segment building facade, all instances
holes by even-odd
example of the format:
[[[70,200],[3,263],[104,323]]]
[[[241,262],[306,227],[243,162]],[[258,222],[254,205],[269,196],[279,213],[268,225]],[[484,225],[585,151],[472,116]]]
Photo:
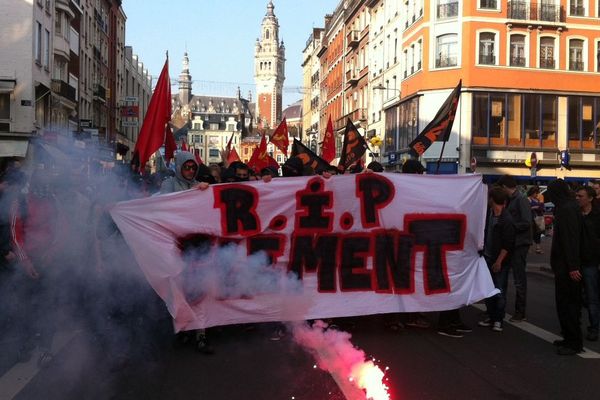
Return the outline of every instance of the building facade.
[[[12,0],[5,3],[4,10],[0,15],[0,35],[3,39],[0,44],[0,146],[0,156],[17,155],[24,156],[27,150],[27,136],[41,133],[51,125],[50,107],[52,95],[52,71],[54,59],[54,2],[41,0],[25,1]],[[68,46],[65,52],[71,53]]]
[[[134,54],[131,46],[125,46],[124,51],[124,65],[123,82],[121,86],[120,105],[120,128],[117,138],[118,142],[128,147],[130,151],[126,154],[124,158],[129,160],[136,143],[142,123],[145,117],[147,109],[152,93],[152,78],[142,62],[140,61],[138,56]]]
[[[336,65],[344,65],[342,106],[343,114],[337,115],[335,127],[340,130],[345,117],[366,105],[366,124],[359,120],[368,137],[378,136],[384,139],[379,151],[381,161],[390,169],[398,168],[409,155],[408,145],[433,118],[454,87],[462,80],[462,92],[451,136],[442,153],[443,142],[433,143],[420,160],[433,173],[441,156],[440,173],[463,173],[473,170],[491,176],[509,173],[528,179],[543,181],[559,177],[582,179],[600,176],[600,108],[598,95],[600,86],[600,1],[546,0],[540,2],[520,0],[408,0],[401,2],[386,0],[364,1],[341,1],[333,15],[327,16],[323,42],[320,52],[321,67],[320,126],[324,126],[328,116],[334,113],[339,77],[334,74]],[[368,71],[366,101],[360,90],[362,32],[369,24],[367,63]],[[337,58],[332,56],[335,28],[343,32],[342,51]],[[539,168],[533,169],[524,163],[534,152]],[[560,154],[571,156],[569,169],[561,164]],[[335,24],[335,15],[343,15],[344,27]],[[362,21],[360,15],[366,6],[370,20]]]
[[[285,47],[283,41],[279,42],[279,25],[278,20],[274,12],[274,4],[270,1],[267,6],[267,11],[261,26],[261,38],[256,40],[254,62],[254,75],[256,87],[256,110],[255,115],[262,127],[267,128],[275,128],[282,118],[282,95],[283,85],[285,78]]]
[[[303,93],[302,108],[303,112],[302,119],[303,132],[301,132],[299,139],[308,145],[312,135],[318,135],[320,128],[320,61],[317,55],[321,47],[324,32],[324,28],[314,28],[307,41],[303,54],[303,61],[302,65],[303,75],[303,85],[304,89]]]

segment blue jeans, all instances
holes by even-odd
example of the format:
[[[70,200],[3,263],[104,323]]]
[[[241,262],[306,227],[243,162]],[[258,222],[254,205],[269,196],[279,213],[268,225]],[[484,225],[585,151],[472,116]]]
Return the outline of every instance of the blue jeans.
[[[588,313],[590,326],[589,327],[589,331],[598,332],[600,320],[600,271],[597,265],[588,266],[586,265],[582,267],[583,282],[588,304]]]
[[[491,267],[494,261],[489,259],[486,256],[486,261],[490,270],[493,282],[496,288],[500,290],[500,293],[485,300],[485,302],[488,314],[492,322],[502,322],[505,316],[506,302],[506,294],[508,283],[509,269],[509,265],[503,265],[500,271],[496,273],[491,270]]]

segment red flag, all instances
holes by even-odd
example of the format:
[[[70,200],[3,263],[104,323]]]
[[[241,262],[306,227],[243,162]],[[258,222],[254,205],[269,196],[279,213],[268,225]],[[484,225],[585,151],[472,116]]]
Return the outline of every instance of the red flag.
[[[336,143],[334,134],[333,130],[333,126],[331,116],[329,117],[326,130],[325,135],[323,139],[321,150],[321,157],[329,163],[335,158],[336,149],[335,148]]]
[[[229,152],[227,158],[227,164],[229,165],[232,163],[236,161],[241,161],[241,160],[235,148],[232,148]]]
[[[195,159],[198,164],[203,164],[203,162],[200,156],[200,154],[199,149],[194,149],[194,153]]]
[[[287,124],[285,116],[280,124],[275,130],[270,138],[270,142],[276,146],[287,156],[288,152],[289,140],[288,129]]]
[[[186,144],[185,139],[182,139],[181,144],[181,151],[188,151],[187,142]]]
[[[270,158],[267,152],[267,144],[266,139],[264,133],[261,140],[261,141],[258,147],[254,151],[247,165],[255,171],[260,172],[264,168],[272,164],[269,159]]]
[[[168,71],[168,58],[167,58],[158,80],[156,87],[150,101],[145,118],[143,122],[135,148],[134,153],[138,154],[140,170],[143,170],[151,155],[157,151],[165,142],[166,126],[170,120],[171,110],[170,81]],[[169,134],[166,140],[165,152],[165,156],[168,160],[173,157],[172,151],[176,147],[172,133]]]

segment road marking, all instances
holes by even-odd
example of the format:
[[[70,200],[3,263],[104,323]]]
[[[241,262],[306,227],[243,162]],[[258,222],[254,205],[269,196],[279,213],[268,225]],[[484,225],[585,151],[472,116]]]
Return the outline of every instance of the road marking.
[[[41,353],[37,348],[32,354],[31,359],[25,363],[16,363],[13,367],[0,377],[0,400],[10,400],[20,393],[34,377],[38,374],[40,370],[37,363]],[[78,331],[57,333],[53,339],[51,349],[51,353],[55,356],[80,332]]]
[[[511,325],[535,336],[549,343],[553,343],[556,339],[557,341],[563,338],[551,332],[547,331],[528,322],[524,321],[516,323],[510,322],[509,320],[512,316],[506,313],[504,323],[507,323]],[[600,359],[600,354],[593,351],[589,349],[584,347],[584,352],[576,354],[580,357],[588,359]],[[473,304],[472,306],[482,311],[486,311],[485,305],[481,304]]]

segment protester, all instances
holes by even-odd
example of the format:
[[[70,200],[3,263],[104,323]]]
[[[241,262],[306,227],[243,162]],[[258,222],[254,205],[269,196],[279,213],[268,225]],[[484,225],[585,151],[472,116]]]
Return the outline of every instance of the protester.
[[[581,212],[567,183],[563,179],[558,179],[549,183],[548,190],[551,201],[555,204],[554,219],[554,232],[552,238],[552,243],[550,261],[555,277],[555,292],[557,312],[563,338],[554,342],[557,347],[558,355],[574,355],[582,351],[582,334],[580,324],[582,302],[581,271],[581,240],[582,218]]]
[[[509,202],[507,208],[511,215],[515,226],[516,232],[515,247],[511,259],[511,267],[513,271],[513,276],[516,294],[515,307],[515,313],[510,319],[511,322],[520,322],[526,320],[527,277],[526,273],[527,255],[532,242],[532,223],[533,219],[529,202],[525,196],[517,190],[517,183],[514,177],[510,175],[504,175],[498,180],[497,185],[502,187],[509,197]]]
[[[242,182],[251,180],[250,179],[250,170],[248,166],[248,165],[239,161],[236,161],[232,163],[229,167],[234,173],[235,178],[237,182]]]
[[[600,180],[596,179],[590,181],[590,186],[594,189],[595,193],[595,195],[593,201],[592,206],[598,210],[600,210]]]
[[[535,252],[538,254],[542,254],[541,243],[541,235],[545,232],[544,209],[544,203],[539,201],[538,197],[540,193],[540,190],[538,186],[533,186],[527,191],[527,195],[530,205],[533,218],[532,224],[533,240],[535,244]]]
[[[205,182],[198,182],[195,178],[199,167],[194,155],[189,152],[181,151],[175,157],[176,175],[163,182],[161,189],[161,194],[181,191],[195,188],[206,189],[209,185]],[[206,354],[212,354],[214,351],[208,340],[205,329],[195,330],[196,349],[200,352]],[[176,341],[183,344],[189,340],[189,334],[186,332],[181,332],[176,336]]]
[[[197,187],[200,183],[195,179],[198,168],[198,164],[192,152],[182,151],[175,156],[175,165],[176,171],[174,176],[167,179],[162,182],[160,190],[161,194],[188,190]]]
[[[222,171],[221,166],[220,166],[216,164],[212,164],[208,167],[210,168],[210,173],[213,177],[215,181],[215,183],[221,183],[222,181],[221,177]]]
[[[379,172],[377,173],[384,172],[384,168],[383,167],[380,163],[376,161],[372,161],[367,165],[367,169],[373,172]]]
[[[484,234],[484,257],[489,268],[495,286],[501,292],[485,300],[488,318],[477,324],[483,327],[489,327],[496,332],[502,332],[506,303],[506,294],[510,264],[510,257],[514,248],[515,238],[515,231],[511,215],[506,208],[508,197],[503,189],[496,186],[491,189],[489,195],[489,205]]]
[[[578,189],[576,193],[576,199],[579,205],[582,216],[581,260],[581,269],[586,297],[589,321],[586,339],[590,341],[597,341],[598,339],[600,320],[600,274],[599,270],[600,258],[600,210],[592,208],[592,202],[596,194],[594,190],[588,186],[583,186]]]

